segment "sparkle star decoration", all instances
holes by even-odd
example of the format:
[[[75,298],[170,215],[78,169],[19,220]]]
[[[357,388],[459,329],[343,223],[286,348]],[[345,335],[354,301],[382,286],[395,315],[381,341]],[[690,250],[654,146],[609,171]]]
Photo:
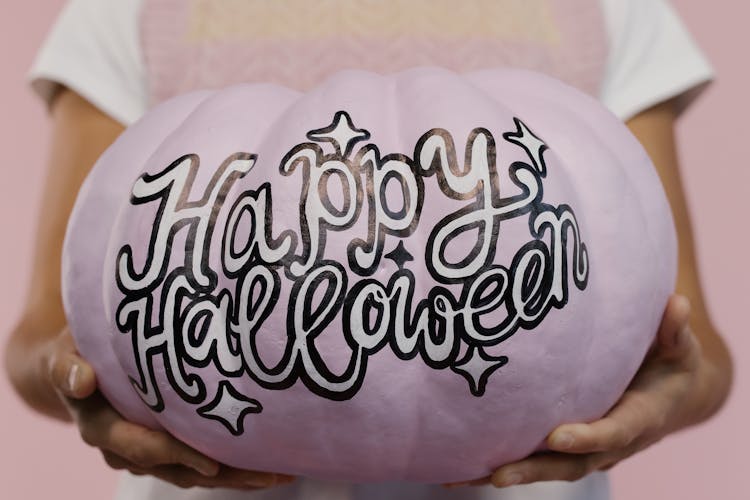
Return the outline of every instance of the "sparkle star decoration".
[[[503,137],[510,142],[520,146],[525,150],[532,161],[535,167],[542,177],[546,177],[546,164],[543,155],[544,151],[549,147],[538,137],[518,118],[514,118],[514,122],[517,128],[517,132],[510,132],[503,134]]]
[[[328,142],[332,143],[336,150],[337,154],[345,158],[349,156],[353,148],[356,143],[370,138],[370,134],[367,130],[355,128],[351,118],[345,111],[338,111],[334,116],[333,122],[327,127],[311,131],[307,133],[307,139],[318,142]]]
[[[255,399],[248,398],[238,392],[226,381],[221,381],[219,385],[216,395],[211,402],[197,410],[200,415],[206,418],[216,420],[223,424],[233,435],[238,436],[244,432],[244,417],[250,413],[261,413],[263,408],[261,404]]]
[[[453,366],[452,365],[451,370],[463,376],[469,383],[471,393],[475,396],[479,397],[484,394],[486,385],[489,377],[495,370],[507,364],[508,360],[507,356],[501,356],[496,358],[486,355],[482,349],[472,345],[467,351],[464,357]]]
[[[384,255],[385,258],[390,259],[398,266],[399,270],[403,269],[406,262],[414,260],[413,256],[406,250],[403,244],[403,240],[399,240],[397,247],[392,251]]]

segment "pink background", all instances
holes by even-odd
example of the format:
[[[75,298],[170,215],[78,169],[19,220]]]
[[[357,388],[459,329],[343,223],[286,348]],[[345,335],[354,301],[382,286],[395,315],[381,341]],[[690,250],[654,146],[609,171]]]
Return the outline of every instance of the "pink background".
[[[750,344],[740,314],[750,308],[750,262],[746,248],[750,243],[746,220],[741,217],[744,198],[750,195],[750,169],[746,163],[747,121],[748,101],[742,91],[750,87],[750,72],[744,63],[747,43],[746,26],[750,4],[732,1],[731,8],[717,9],[709,2],[672,0],[719,73],[719,79],[684,116],[677,130],[687,192],[695,225],[702,277],[712,315],[730,344],[737,364],[737,377],[732,399],[719,416],[707,424],[672,437],[616,467],[613,473],[614,499],[660,498],[741,500],[750,496],[743,480],[748,471],[746,447],[750,442],[747,426],[750,404],[749,377],[746,367],[750,357]],[[49,149],[49,128],[43,107],[26,88],[23,77],[41,41],[64,1],[58,0],[13,3],[3,0],[0,21],[0,60],[6,65],[0,83],[0,142],[6,159],[0,182],[0,274],[7,285],[0,289],[0,334],[2,342],[18,316],[26,290],[37,210]],[[3,376],[0,380],[0,403],[4,412],[0,429],[0,481],[4,489],[0,497],[15,500],[68,497],[67,492],[78,491],[77,498],[98,499],[110,498],[117,474],[107,469],[98,452],[82,444],[73,428],[41,417],[23,407]]]

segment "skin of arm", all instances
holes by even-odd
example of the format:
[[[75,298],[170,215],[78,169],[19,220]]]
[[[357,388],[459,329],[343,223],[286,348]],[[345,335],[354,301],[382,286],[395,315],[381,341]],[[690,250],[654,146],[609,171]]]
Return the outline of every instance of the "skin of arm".
[[[151,430],[124,420],[106,401],[96,389],[96,379],[93,369],[77,352],[71,335],[67,328],[61,293],[61,255],[66,225],[80,187],[96,160],[125,128],[73,91],[62,88],[51,103],[52,130],[51,153],[37,230],[31,280],[25,307],[6,345],[5,364],[8,377],[19,396],[34,410],[54,418],[75,423],[84,442],[100,449],[106,462],[115,469],[127,469],[135,474],[149,474],[182,487],[202,486],[251,490],[291,482],[294,477],[278,474],[239,470],[216,462],[164,432]]]
[[[663,185],[672,210],[678,237],[678,277],[675,291],[690,302],[690,314],[689,323],[703,353],[701,368],[706,375],[699,377],[703,384],[699,386],[694,409],[688,411],[682,427],[702,422],[717,412],[729,395],[734,371],[732,359],[726,344],[713,324],[707,309],[700,281],[692,228],[680,174],[676,142],[674,137],[675,105],[670,101],[654,107],[628,121],[627,125],[644,147],[654,163]]]
[[[674,101],[666,101],[648,109],[629,120],[627,125],[643,146],[655,165],[672,210],[678,238],[678,276],[675,291],[667,306],[653,346],[628,389],[612,410],[600,420],[590,423],[574,423],[561,425],[548,436],[547,445],[550,450],[502,467],[490,476],[473,481],[446,485],[453,486],[493,484],[498,487],[552,480],[577,480],[594,471],[608,469],[672,433],[704,421],[716,413],[727,399],[733,380],[733,363],[726,345],[714,326],[707,311],[699,278],[691,226],[680,174],[674,132],[674,124],[676,117]]]
[[[124,129],[122,125],[102,113],[71,91],[60,91],[53,100],[50,109],[52,124],[51,157],[42,196],[42,205],[38,219],[31,277],[24,311],[9,340],[6,351],[6,367],[10,379],[18,394],[36,411],[68,422],[72,418],[51,384],[39,384],[38,380],[47,372],[50,353],[40,351],[38,346],[47,345],[62,331],[66,324],[60,287],[62,247],[67,220],[73,207],[78,190],[96,160]]]
[[[92,368],[77,355],[65,322],[60,289],[60,258],[65,226],[81,183],[100,154],[122,132],[123,127],[70,90],[61,91],[52,105],[53,130],[52,153],[38,228],[31,282],[25,310],[9,339],[6,351],[6,366],[10,380],[21,397],[35,410],[59,419],[76,422],[85,442],[100,448],[110,466],[157,476],[180,486],[223,486],[249,489],[285,482],[292,478],[235,470],[222,466],[163,433],[148,430],[122,420],[96,392],[96,383]],[[659,173],[674,214],[680,250],[677,289],[666,310],[654,349],[623,399],[605,418],[590,424],[565,424],[554,431],[547,442],[553,452],[504,466],[492,475],[470,483],[503,486],[552,479],[575,480],[592,471],[608,468],[672,432],[707,419],[719,409],[728,395],[733,371],[729,351],[709,319],[699,282],[689,218],[680,180],[673,129],[675,116],[671,101],[656,106],[636,116],[627,123],[651,157]],[[78,366],[76,376],[71,378],[71,366]]]

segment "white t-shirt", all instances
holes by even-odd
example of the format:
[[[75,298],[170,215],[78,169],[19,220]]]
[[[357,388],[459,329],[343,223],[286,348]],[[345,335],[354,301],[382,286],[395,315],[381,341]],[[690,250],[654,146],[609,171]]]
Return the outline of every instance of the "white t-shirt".
[[[147,75],[139,37],[139,13],[142,0],[71,0],[64,9],[40,50],[28,76],[29,82],[40,97],[48,102],[57,85],[64,85],[74,90],[120,123],[128,126],[145,113],[149,105]],[[663,0],[601,0],[610,47],[599,99],[621,119],[626,120],[656,103],[678,96],[682,110],[712,78],[712,69],[671,7]],[[406,484],[357,485],[301,480],[292,485],[255,492],[199,489],[183,490],[149,476],[133,476],[127,473],[123,477],[116,496],[117,500],[279,500],[283,499],[328,500],[375,500],[396,498],[444,500],[603,500],[609,497],[607,477],[602,473],[592,474],[577,483],[549,482],[497,490],[491,487],[448,489],[437,486]]]
[[[69,0],[39,51],[28,75],[32,87],[41,98],[48,102],[57,84],[62,84],[74,90],[122,124],[130,125],[148,109],[147,73],[141,48],[138,21],[142,0]],[[610,49],[599,97],[601,101],[621,119],[626,120],[654,104],[679,95],[681,108],[687,106],[713,77],[712,68],[670,5],[664,0],[600,0],[609,37]]]

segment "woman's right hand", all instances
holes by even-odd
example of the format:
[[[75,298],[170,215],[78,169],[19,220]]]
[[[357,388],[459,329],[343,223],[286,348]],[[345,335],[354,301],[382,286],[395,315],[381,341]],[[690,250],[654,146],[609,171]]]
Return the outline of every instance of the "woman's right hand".
[[[240,489],[258,489],[291,482],[295,478],[285,475],[241,470],[221,464],[197,451],[165,432],[149,429],[123,419],[97,389],[96,377],[92,366],[83,359],[77,351],[69,329],[65,328],[55,337],[50,339],[44,347],[42,365],[46,367],[46,381],[56,392],[72,419],[77,425],[83,441],[101,451],[107,464],[114,469],[126,469],[136,475],[152,475],[184,489],[195,486]]]
[[[98,390],[94,370],[78,353],[66,324],[60,285],[62,248],[66,224],[81,184],[98,157],[124,131],[124,126],[72,90],[61,86],[50,101],[52,132],[50,158],[39,213],[31,276],[25,311],[8,339],[5,355],[6,369],[10,380],[20,397],[33,409],[54,418],[75,421],[85,442],[100,449],[109,465],[117,469],[126,469],[135,474],[149,474],[182,487],[198,486],[254,489],[290,481],[288,476],[240,470],[219,464],[164,432],[151,430],[124,420],[108,403]]]

